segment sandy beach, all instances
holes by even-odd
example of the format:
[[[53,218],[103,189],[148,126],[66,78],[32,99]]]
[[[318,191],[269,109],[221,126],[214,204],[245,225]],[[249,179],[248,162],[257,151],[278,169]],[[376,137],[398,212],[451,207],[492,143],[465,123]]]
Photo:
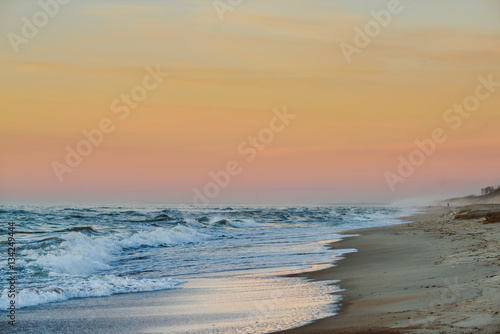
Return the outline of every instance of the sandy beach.
[[[104,297],[74,299],[22,309],[17,312],[17,322],[15,327],[8,326],[5,320],[0,322],[0,333],[39,334],[71,334],[75,333],[102,334],[157,334],[212,333],[267,333],[277,329],[294,327],[311,322],[318,313],[318,305],[324,304],[331,305],[338,299],[333,295],[327,300],[320,300],[316,290],[323,288],[322,282],[312,285],[299,278],[270,277],[259,275],[220,278],[220,277],[192,279],[180,289],[137,293],[120,294]],[[332,292],[337,290],[332,286]]]
[[[493,333],[500,333],[500,285],[499,264],[500,256],[499,241],[500,223],[485,224],[486,216],[491,217],[500,210],[500,205],[475,205],[462,208],[432,208],[408,218],[413,223],[359,230],[355,231],[360,236],[350,237],[330,246],[336,248],[356,248],[359,252],[349,254],[334,267],[306,274],[308,278],[316,280],[340,279],[340,287],[346,289],[341,293],[343,298],[341,310],[338,315],[317,321],[309,325],[280,333],[296,334],[303,333]]]

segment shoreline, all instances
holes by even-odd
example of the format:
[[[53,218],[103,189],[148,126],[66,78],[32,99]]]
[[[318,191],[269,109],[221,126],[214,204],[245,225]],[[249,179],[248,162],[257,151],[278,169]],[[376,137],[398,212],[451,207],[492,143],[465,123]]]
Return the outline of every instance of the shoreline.
[[[453,219],[461,208],[432,208],[402,219],[411,223],[348,231],[342,234],[358,234],[329,245],[333,249],[357,248],[359,252],[347,254],[327,269],[296,275],[313,280],[340,280],[337,284],[344,290],[339,293],[342,297],[338,315],[318,320],[304,326],[274,333],[298,334],[307,333],[430,333],[500,333],[500,277],[498,273],[500,224],[483,224],[481,218],[458,220]],[[500,206],[492,205],[487,209],[500,211]],[[469,206],[474,210],[478,206]]]
[[[327,266],[319,269],[280,276],[243,275],[230,278],[208,277],[193,279],[180,289],[75,299],[25,308],[18,311],[19,327],[8,332],[23,333],[160,333],[211,332],[216,326],[230,328],[238,327],[256,331],[251,333],[346,333],[436,333],[500,333],[500,276],[498,270],[500,255],[500,224],[483,225],[482,219],[492,211],[500,212],[499,206],[473,206],[463,212],[460,208],[434,208],[399,219],[412,222],[378,227],[341,231],[342,238],[328,244],[331,250],[358,249],[356,253],[345,253]],[[316,309],[320,296],[328,296],[323,305],[336,310],[336,315],[311,321],[322,316]],[[289,328],[301,324],[306,325],[276,332],[276,328]],[[328,292],[316,294],[315,286]],[[275,326],[275,321],[284,321],[285,326]],[[0,322],[0,331],[7,328]]]

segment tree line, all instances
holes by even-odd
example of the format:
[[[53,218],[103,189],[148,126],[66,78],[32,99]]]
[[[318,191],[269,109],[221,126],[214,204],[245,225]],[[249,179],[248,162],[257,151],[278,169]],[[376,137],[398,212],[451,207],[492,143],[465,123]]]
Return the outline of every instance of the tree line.
[[[490,186],[483,188],[481,188],[481,194],[483,195],[487,195],[491,194],[496,191],[500,190],[500,185],[496,187]]]

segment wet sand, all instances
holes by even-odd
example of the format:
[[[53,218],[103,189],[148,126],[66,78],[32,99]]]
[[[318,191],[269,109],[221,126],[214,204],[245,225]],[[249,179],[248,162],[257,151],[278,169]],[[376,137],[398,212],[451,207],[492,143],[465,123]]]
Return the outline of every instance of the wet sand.
[[[277,332],[290,334],[317,333],[500,333],[500,224],[484,224],[485,218],[478,216],[471,219],[454,219],[462,208],[434,208],[408,218],[413,223],[351,231],[360,235],[331,244],[331,248],[356,248],[359,252],[348,254],[334,267],[303,275],[314,280],[340,279],[342,300],[339,314],[296,329]],[[500,205],[472,206],[466,210],[494,212],[500,211]]]
[[[264,274],[227,277],[216,276],[190,279],[181,289],[112,295],[107,297],[82,298],[21,309],[16,312],[16,324],[14,328],[7,324],[6,312],[2,313],[3,318],[0,322],[0,333],[19,334],[153,334],[218,333],[262,333],[299,326],[310,322],[321,314],[327,316],[333,313],[323,313],[321,309],[329,309],[338,301],[333,293],[337,288],[322,282],[311,284],[302,278],[286,278]]]

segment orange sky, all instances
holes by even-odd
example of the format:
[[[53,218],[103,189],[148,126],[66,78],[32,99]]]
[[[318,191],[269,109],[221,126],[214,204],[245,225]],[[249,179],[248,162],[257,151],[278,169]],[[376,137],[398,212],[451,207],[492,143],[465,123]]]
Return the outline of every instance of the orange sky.
[[[79,1],[75,0],[63,5],[33,37],[18,45],[18,53],[12,45],[12,33],[22,36],[24,17],[30,21],[42,10],[36,1],[8,1],[0,3],[0,96],[2,103],[0,114],[0,200],[7,202],[192,202],[195,187],[201,191],[211,179],[209,173],[225,169],[228,161],[236,160],[242,169],[211,202],[302,203],[324,203],[358,201],[389,201],[411,197],[474,193],[482,186],[500,183],[499,126],[500,90],[491,93],[456,131],[443,118],[443,113],[475,92],[479,75],[500,82],[500,5],[493,0],[457,1],[439,0],[401,1],[401,10],[348,64],[339,46],[342,41],[354,45],[355,27],[363,27],[374,18],[369,13],[386,9],[388,1],[353,1],[300,0],[247,1],[225,12],[221,21],[211,1]],[[414,141],[429,138],[434,128],[443,128],[449,137],[416,171],[392,192],[386,181],[386,172],[397,173],[400,155],[407,157],[416,147]],[[72,172],[63,174],[61,183],[54,171],[54,162],[65,164],[67,146],[74,148],[85,138],[81,131],[95,129],[103,119],[109,119],[115,127]],[[297,116],[250,162],[236,149],[251,136],[256,136],[275,116],[273,109],[284,109]],[[148,68],[157,67],[169,73],[123,121],[111,108],[112,102],[142,85]]]

